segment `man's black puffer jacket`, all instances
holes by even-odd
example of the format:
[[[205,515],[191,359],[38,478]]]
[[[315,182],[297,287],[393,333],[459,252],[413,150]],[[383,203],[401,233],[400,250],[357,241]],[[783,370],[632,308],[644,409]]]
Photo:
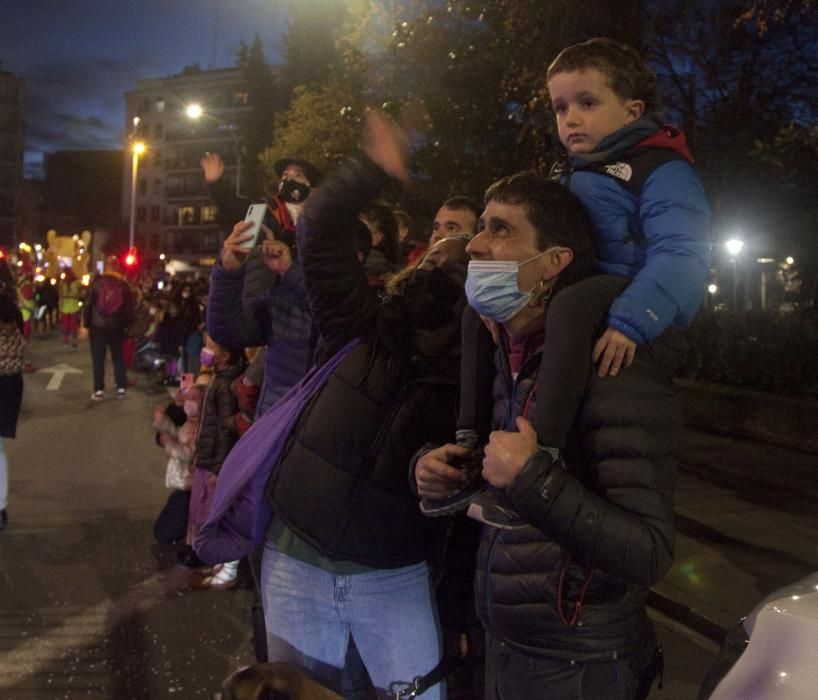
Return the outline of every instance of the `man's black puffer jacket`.
[[[662,578],[672,565],[674,538],[672,499],[676,475],[680,420],[676,396],[670,377],[683,356],[684,344],[679,333],[670,330],[655,345],[640,347],[633,365],[616,377],[592,378],[564,452],[566,470],[550,466],[550,458],[542,451],[533,456],[507,490],[508,499],[532,527],[508,530],[486,527],[479,551],[476,585],[477,611],[486,629],[499,640],[524,653],[582,660],[629,653],[645,633],[645,601],[650,587]],[[498,351],[498,378],[495,385],[495,422],[508,430],[516,430],[515,422],[530,392],[542,352],[537,351],[527,359],[513,384],[503,348]]]
[[[294,532],[331,559],[352,561],[379,568],[406,566],[424,560],[428,528],[437,526],[421,515],[416,500],[406,482],[406,469],[414,452],[428,440],[443,440],[455,430],[459,363],[459,329],[454,325],[450,350],[438,357],[423,357],[414,351],[414,336],[408,313],[399,297],[383,304],[368,284],[351,242],[359,226],[358,211],[378,194],[388,178],[371,163],[350,165],[310,195],[299,225],[299,251],[314,318],[319,328],[324,358],[332,354],[357,335],[361,342],[340,364],[298,420],[270,481],[269,493],[276,515]]]

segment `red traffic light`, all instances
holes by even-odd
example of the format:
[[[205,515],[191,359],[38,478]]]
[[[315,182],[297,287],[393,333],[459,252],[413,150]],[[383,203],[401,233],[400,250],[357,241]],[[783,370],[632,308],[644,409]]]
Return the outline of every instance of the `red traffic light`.
[[[137,266],[138,262],[138,257],[136,247],[131,247],[125,256],[124,260],[125,266],[129,268],[133,268]]]

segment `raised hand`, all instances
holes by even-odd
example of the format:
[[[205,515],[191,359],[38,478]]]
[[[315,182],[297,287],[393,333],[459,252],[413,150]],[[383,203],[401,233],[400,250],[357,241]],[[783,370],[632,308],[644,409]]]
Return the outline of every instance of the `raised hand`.
[[[237,270],[245,260],[249,251],[242,245],[252,238],[252,233],[245,233],[253,226],[253,222],[249,221],[241,221],[236,224],[233,229],[224,242],[221,253],[221,261],[224,268],[230,270]]]
[[[408,159],[408,151],[406,134],[399,126],[380,111],[372,109],[366,112],[363,135],[363,148],[367,156],[385,172],[392,177],[406,183],[410,181],[407,163]]]
[[[224,173],[225,166],[221,156],[217,153],[206,152],[200,161],[200,163],[206,182],[211,183],[215,182],[221,179]]]

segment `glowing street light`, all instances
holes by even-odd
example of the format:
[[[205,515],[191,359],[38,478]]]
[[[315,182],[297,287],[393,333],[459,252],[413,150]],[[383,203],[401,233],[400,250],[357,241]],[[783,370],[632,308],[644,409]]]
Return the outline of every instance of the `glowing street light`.
[[[744,246],[744,240],[733,238],[725,242],[725,247],[732,259],[733,277],[733,309],[738,310],[738,281],[737,258],[741,252]]]
[[[204,118],[210,119],[216,123],[220,130],[229,131],[234,141],[234,145],[236,153],[236,187],[235,192],[237,197],[241,197],[240,189],[241,169],[241,155],[239,142],[236,125],[227,122],[205,111],[199,103],[191,103],[186,106],[184,111],[186,116],[190,119],[195,121]]]
[[[140,156],[146,152],[147,148],[146,143],[139,141],[132,142],[132,173],[131,188],[129,238],[129,249],[134,248],[135,220],[136,203],[137,191],[137,180],[139,160]],[[134,128],[138,125],[138,117],[134,117]]]
[[[734,257],[740,254],[744,246],[744,241],[737,239],[730,239],[725,242],[725,247],[727,251],[730,255]]]
[[[707,290],[709,294],[714,295],[718,292],[718,287],[716,284],[712,283],[708,285]]]
[[[788,256],[787,258],[786,256],[785,262],[789,265],[793,265],[795,261],[793,257],[792,256]]]

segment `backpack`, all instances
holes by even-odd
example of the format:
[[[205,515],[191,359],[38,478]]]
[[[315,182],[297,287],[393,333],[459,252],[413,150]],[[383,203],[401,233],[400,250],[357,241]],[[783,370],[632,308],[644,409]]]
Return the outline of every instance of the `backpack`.
[[[111,316],[117,313],[124,305],[124,294],[121,282],[115,279],[107,279],[103,278],[97,290],[97,300],[95,308],[101,316]]]
[[[323,364],[314,366],[307,375],[255,422],[234,446],[221,466],[209,514],[194,543],[196,554],[207,563],[215,564],[243,558],[253,552],[263,541],[272,516],[271,504],[266,497],[266,486],[285,449],[295,424],[313,397],[317,395],[335,369],[360,342],[356,337]]]

